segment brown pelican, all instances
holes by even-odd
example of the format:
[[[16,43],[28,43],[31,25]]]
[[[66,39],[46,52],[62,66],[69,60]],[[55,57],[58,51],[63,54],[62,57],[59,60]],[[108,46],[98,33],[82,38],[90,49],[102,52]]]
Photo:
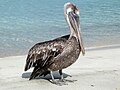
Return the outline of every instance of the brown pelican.
[[[85,50],[83,46],[80,30],[79,13],[79,11],[77,7],[72,3],[66,3],[64,6],[64,12],[65,18],[67,22],[71,32],[70,35],[68,35],[61,37],[57,38],[53,40],[48,41],[35,44],[29,51],[26,61],[25,70],[26,71],[32,67],[34,67],[34,69],[30,77],[30,80],[38,76],[43,76],[41,75],[47,76],[45,75],[50,74],[52,79],[52,82],[55,84],[61,85],[61,83],[65,83],[66,80],[64,78],[62,73],[62,69],[64,69],[71,65],[77,60],[79,56],[81,51],[82,51],[83,56],[85,54]],[[53,71],[59,71],[61,77],[60,81],[57,81],[55,80],[53,75]]]

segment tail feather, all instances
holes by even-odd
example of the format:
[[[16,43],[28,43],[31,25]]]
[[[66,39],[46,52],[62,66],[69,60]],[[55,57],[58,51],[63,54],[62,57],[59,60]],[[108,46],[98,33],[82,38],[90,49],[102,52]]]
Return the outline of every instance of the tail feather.
[[[28,63],[26,63],[24,70],[25,71],[29,70],[28,69]]]
[[[46,72],[42,69],[39,69],[35,67],[29,79],[30,80],[38,76],[39,75],[40,76],[44,74],[42,73]]]
[[[40,74],[38,73],[32,73],[29,79],[30,80],[38,76]]]
[[[31,66],[32,62],[31,62],[28,54],[26,61],[26,65],[25,66],[24,71],[27,71]]]

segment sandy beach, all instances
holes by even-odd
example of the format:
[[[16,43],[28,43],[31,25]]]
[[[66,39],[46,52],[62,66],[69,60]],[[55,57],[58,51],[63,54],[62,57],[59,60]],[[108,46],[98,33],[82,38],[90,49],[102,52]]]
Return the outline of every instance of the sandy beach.
[[[58,86],[53,84],[47,80],[46,79],[50,78],[50,76],[44,77],[46,78],[41,77],[30,81],[28,80],[31,73],[32,69],[26,72],[23,71],[25,63],[26,55],[24,56],[16,56],[10,57],[0,58],[0,90],[120,90],[120,47],[118,46],[114,46],[116,47],[112,47],[106,48],[108,47],[96,49],[95,48],[86,50],[86,55],[84,56],[81,55],[77,61],[71,66],[63,71],[64,73],[64,77],[67,79],[74,80],[78,80],[73,83],[68,83],[68,85]],[[56,78],[59,78],[59,76],[57,72],[54,73]],[[72,77],[68,76],[71,75]]]

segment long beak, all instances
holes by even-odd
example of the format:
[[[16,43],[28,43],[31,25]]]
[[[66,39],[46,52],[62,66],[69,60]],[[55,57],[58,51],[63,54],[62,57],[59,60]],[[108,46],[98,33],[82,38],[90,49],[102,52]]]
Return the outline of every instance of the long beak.
[[[80,26],[79,17],[76,13],[72,12],[70,12],[68,16],[72,27],[73,27],[75,33],[79,41],[81,49],[83,55],[85,55],[85,50],[83,45],[81,31],[80,30]]]

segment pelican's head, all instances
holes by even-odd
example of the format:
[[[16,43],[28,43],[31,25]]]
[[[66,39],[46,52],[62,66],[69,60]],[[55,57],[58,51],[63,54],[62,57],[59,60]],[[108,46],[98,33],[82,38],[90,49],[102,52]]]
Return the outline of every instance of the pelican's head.
[[[65,4],[64,7],[64,12],[65,16],[69,14],[68,13],[73,11],[74,12],[79,16],[79,11],[77,7],[75,7],[77,6],[72,3],[69,2]]]
[[[80,44],[81,49],[83,56],[85,54],[85,50],[83,46],[81,33],[80,28],[79,15],[79,10],[76,6],[75,4],[69,2],[65,4],[64,7],[64,14],[69,27],[71,32],[71,35],[69,36],[75,36],[78,40]]]

